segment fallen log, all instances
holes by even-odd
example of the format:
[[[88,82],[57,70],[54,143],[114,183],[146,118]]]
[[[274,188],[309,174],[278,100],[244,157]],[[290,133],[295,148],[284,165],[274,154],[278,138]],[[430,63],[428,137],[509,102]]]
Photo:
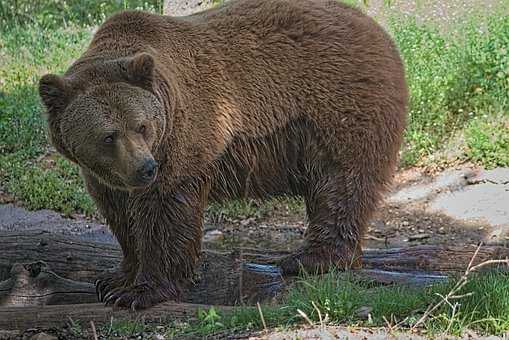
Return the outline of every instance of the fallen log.
[[[0,236],[0,306],[32,306],[52,304],[84,303],[97,302],[95,288],[93,283],[100,273],[115,269],[119,265],[122,254],[116,245],[78,240],[72,237],[41,231],[31,231],[29,232],[3,232]],[[273,270],[257,271],[243,270],[240,253],[235,251],[226,253],[205,251],[201,257],[193,282],[184,292],[185,302],[219,305],[233,305],[241,302],[258,301],[262,297],[269,298],[276,295],[283,287],[280,272],[277,268],[269,267]]]
[[[35,305],[81,303],[95,302],[95,289],[92,284],[99,273],[116,268],[121,258],[121,252],[116,245],[77,240],[71,237],[42,231],[31,231],[27,232],[5,232],[0,235],[0,306],[11,305]],[[273,265],[275,260],[287,254],[283,252],[250,249],[221,253],[207,250],[203,252],[193,285],[187,288],[185,302],[221,305],[232,305],[242,302],[252,302],[272,297],[282,290],[285,284],[278,267]],[[423,245],[404,248],[382,249],[366,249],[363,258],[364,268],[354,273],[384,283],[426,284],[444,279],[444,275],[461,272],[466,268],[477,246],[444,246]],[[489,245],[481,248],[475,260],[474,264],[490,259],[509,258],[509,247]]]
[[[73,311],[72,317],[84,321],[90,320],[90,314],[99,315],[97,322],[113,315],[111,309],[96,303],[95,289],[93,282],[98,274],[116,267],[120,263],[121,251],[114,245],[77,240],[71,237],[45,232],[1,233],[0,238],[0,307],[0,329],[12,329],[12,325],[32,325],[59,323],[67,311]],[[291,279],[284,279],[274,261],[287,254],[283,252],[250,249],[228,252],[203,251],[194,281],[185,292],[185,302],[206,305],[231,305],[261,301],[275,296],[286,288]],[[398,283],[421,285],[445,280],[448,276],[464,272],[477,247],[472,245],[466,246],[442,246],[423,245],[394,249],[366,249],[363,257],[364,269],[351,271],[353,274],[385,284]],[[509,259],[509,247],[488,245],[481,248],[474,261],[474,265],[489,259]],[[178,304],[163,304],[164,312],[168,317],[177,317],[181,310]],[[150,310],[129,316],[153,315]],[[82,304],[72,308],[67,304]],[[123,317],[122,312],[116,316]],[[155,309],[162,313],[163,309]]]

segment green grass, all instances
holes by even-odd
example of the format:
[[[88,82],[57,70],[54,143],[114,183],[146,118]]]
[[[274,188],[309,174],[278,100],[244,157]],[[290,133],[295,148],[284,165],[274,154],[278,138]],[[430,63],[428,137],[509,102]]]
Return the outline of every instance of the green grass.
[[[508,166],[509,86],[509,17],[496,15],[486,18],[466,18],[464,23],[445,34],[431,24],[419,24],[414,20],[397,16],[390,17],[389,30],[401,51],[406,67],[411,94],[410,117],[402,153],[402,166],[419,165],[437,161],[436,155],[449,154],[443,150],[451,147],[452,141],[460,140],[454,146],[454,158],[444,161],[470,161],[487,167]],[[0,187],[30,209],[50,208],[65,213],[75,212],[93,214],[94,206],[83,189],[83,184],[75,167],[57,156],[57,162],[49,165],[40,159],[50,151],[45,131],[45,126],[36,86],[38,79],[46,72],[63,72],[74,59],[78,57],[86,47],[91,37],[91,27],[116,11],[126,8],[139,8],[161,11],[161,1],[122,1],[99,5],[93,1],[88,2],[56,0],[45,2],[19,0],[0,6],[0,20],[2,27],[0,34]],[[213,218],[238,219],[263,216],[271,212],[273,202],[267,205],[249,201],[244,201],[221,205],[212,205],[208,211]],[[302,211],[302,201],[288,203],[296,211]]]
[[[486,119],[470,121],[465,130],[467,149],[467,156],[474,161],[484,164],[487,167],[496,167],[500,166],[505,167],[509,167],[509,126],[507,118],[497,118],[495,117],[490,120]]]
[[[328,319],[328,324],[385,327],[387,321],[401,324],[404,330],[410,328],[423,314],[430,304],[435,304],[450,291],[453,283],[438,284],[427,288],[412,288],[400,286],[379,286],[367,281],[344,277],[331,273],[321,277],[305,277],[291,289],[286,300],[279,306],[263,306],[262,312],[268,327],[287,327],[305,322],[299,311],[305,314],[311,321],[319,325],[321,319]],[[451,307],[446,304],[431,315],[422,328],[429,333],[436,334],[442,333],[448,329],[451,334],[460,335],[467,329],[473,330],[481,334],[490,334],[499,335],[509,331],[509,276],[505,273],[492,273],[472,276],[468,283],[459,294],[472,293],[458,300],[459,305],[454,313]],[[197,321],[189,324],[187,328],[179,328],[182,334],[206,335],[216,332],[226,332],[245,330],[262,330],[263,326],[258,310],[254,308],[241,308],[232,314],[222,315],[214,310],[210,313],[202,312]],[[358,313],[361,308],[369,310],[370,318]]]
[[[330,273],[320,277],[304,276],[290,289],[284,301],[277,305],[261,304],[262,315],[269,329],[285,329],[308,323],[302,315],[316,325],[321,325],[320,317],[328,325],[340,325],[354,327],[386,327],[388,321],[393,326],[398,324],[401,331],[409,330],[424,313],[429,306],[437,303],[450,291],[455,282],[437,284],[427,287],[383,286],[372,282],[334,273]],[[472,330],[481,335],[501,335],[509,331],[509,274],[500,272],[470,275],[467,285],[457,294],[465,296],[457,300],[451,300],[452,304],[457,303],[455,310],[446,303],[441,306],[419,328],[421,332],[434,336],[446,333],[460,336],[467,330]],[[139,320],[134,322],[117,320],[99,330],[105,337],[135,336],[143,332],[164,334],[169,338],[203,338],[207,336],[220,336],[263,330],[264,327],[259,310],[254,306],[236,307],[232,312],[222,313],[213,307],[208,310],[200,310],[193,320],[181,322],[165,322],[149,324]],[[370,313],[359,313],[363,309]]]
[[[206,212],[207,217],[212,221],[218,222],[227,221],[239,221],[251,218],[257,219],[272,215],[275,213],[275,209],[284,209],[284,213],[291,215],[296,215],[304,211],[304,203],[303,199],[296,197],[284,196],[282,197],[277,197],[267,201],[262,201],[251,199],[242,199],[230,201],[221,204],[215,203],[210,204]]]
[[[69,25],[76,25],[85,26],[97,24],[102,21],[109,15],[118,11],[126,9],[135,9],[155,11],[162,14],[163,0],[130,0],[100,1],[94,0],[90,1],[74,0],[47,0],[43,1],[21,0],[8,0],[0,3],[0,24],[2,27],[12,25],[23,25],[40,24],[46,27],[66,27]]]
[[[1,93],[0,98],[0,185],[31,209],[49,208],[65,213],[79,212],[90,214],[94,211],[92,201],[85,192],[76,166],[57,156],[53,166],[37,160],[48,151],[48,144],[43,113],[38,97],[36,84],[41,75],[47,72],[63,72],[73,59],[78,57],[84,49],[90,36],[90,29],[76,26],[53,30],[37,25],[25,26],[13,25],[0,32],[0,44],[3,55],[0,64]]]
[[[469,140],[475,139],[475,127],[480,119],[487,122],[497,118],[503,124],[509,122],[509,18],[495,15],[484,19],[485,27],[480,29],[479,18],[472,18],[468,23],[455,29],[462,32],[460,36],[450,33],[440,33],[437,28],[417,24],[415,20],[393,20],[390,26],[406,65],[407,77],[411,95],[409,124],[406,131],[402,159],[403,165],[412,165],[425,162],[427,158],[441,149],[454,134],[465,132]],[[459,157],[489,167],[507,164],[507,154],[509,150],[507,142],[507,132],[502,132],[488,139],[493,146],[482,145],[473,141],[465,144]],[[493,128],[489,123],[480,126]]]

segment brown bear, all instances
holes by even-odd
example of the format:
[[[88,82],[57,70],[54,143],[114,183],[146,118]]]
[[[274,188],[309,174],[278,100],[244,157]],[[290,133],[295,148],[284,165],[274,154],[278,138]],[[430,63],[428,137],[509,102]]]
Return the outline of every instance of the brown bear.
[[[238,0],[192,16],[172,17],[136,11],[126,11],[112,16],[97,30],[88,48],[63,76],[44,75],[39,83],[40,95],[46,107],[51,141],[60,153],[80,166],[88,190],[121,245],[124,257],[119,271],[97,281],[99,299],[122,307],[141,308],[179,297],[180,287],[189,281],[200,253],[204,209],[208,202],[243,197],[265,198],[280,195],[301,195],[305,200],[308,222],[304,245],[280,262],[284,274],[294,274],[302,267],[308,271],[325,270],[331,266],[342,268],[360,265],[361,241],[368,221],[391,179],[396,166],[406,120],[407,92],[403,66],[396,47],[383,29],[360,11],[335,1],[293,0]]]

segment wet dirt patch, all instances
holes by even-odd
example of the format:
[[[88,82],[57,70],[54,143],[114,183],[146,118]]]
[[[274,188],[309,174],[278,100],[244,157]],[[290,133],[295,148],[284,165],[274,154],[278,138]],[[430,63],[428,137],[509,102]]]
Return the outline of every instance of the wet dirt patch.
[[[412,169],[401,172],[396,176],[393,191],[387,195],[385,202],[380,206],[369,226],[363,245],[370,248],[398,247],[410,244],[476,244],[480,242],[506,242],[509,235],[509,169],[503,168],[488,171],[473,167],[465,167],[456,169],[450,169],[430,177],[423,169]],[[301,244],[306,227],[304,207],[290,211],[283,200],[278,203],[272,203],[266,214],[260,217],[249,217],[216,222],[206,219],[204,230],[204,247],[223,250],[241,247],[282,250],[293,250]],[[0,205],[0,231],[32,230],[38,229],[70,235],[86,240],[111,243],[116,241],[107,227],[98,221],[66,218],[55,212],[48,210],[43,210],[31,212],[12,204]]]

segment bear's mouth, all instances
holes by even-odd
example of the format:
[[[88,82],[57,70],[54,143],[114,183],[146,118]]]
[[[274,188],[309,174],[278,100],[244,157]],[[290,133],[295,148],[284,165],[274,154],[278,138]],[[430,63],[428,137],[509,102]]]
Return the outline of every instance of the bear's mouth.
[[[129,191],[134,190],[140,190],[148,187],[154,183],[158,175],[158,171],[151,177],[153,178],[148,178],[144,179],[136,177],[127,177],[117,172],[112,172],[112,175],[117,178],[116,182],[121,182],[113,186],[125,190]]]
[[[158,172],[157,167],[154,171],[154,173],[149,176],[138,176],[134,177],[131,181],[126,181],[126,185],[130,188],[135,189],[142,189],[147,187],[153,184],[157,178],[158,174]]]

